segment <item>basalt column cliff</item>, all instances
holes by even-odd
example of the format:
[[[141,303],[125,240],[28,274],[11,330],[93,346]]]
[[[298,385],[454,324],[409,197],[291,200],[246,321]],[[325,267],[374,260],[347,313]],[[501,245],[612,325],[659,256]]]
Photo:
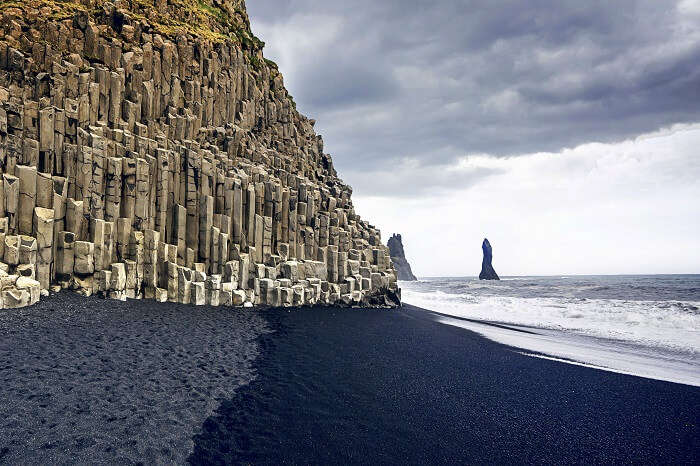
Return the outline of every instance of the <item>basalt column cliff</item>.
[[[312,121],[299,114],[275,64],[262,56],[263,43],[252,34],[243,0],[72,0],[25,0],[10,2],[0,3],[0,307],[18,307],[36,302],[44,290],[63,288],[120,299],[141,297],[183,303],[221,305],[265,304],[272,305],[333,304],[394,305],[399,296],[388,248],[382,245],[379,231],[356,215],[351,200],[352,189],[339,179]]]

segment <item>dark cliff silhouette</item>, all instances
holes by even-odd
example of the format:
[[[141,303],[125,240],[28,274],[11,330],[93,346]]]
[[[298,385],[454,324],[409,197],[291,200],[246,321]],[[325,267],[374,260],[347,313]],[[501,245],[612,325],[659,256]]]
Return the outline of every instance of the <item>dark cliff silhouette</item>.
[[[482,244],[483,255],[482,268],[479,278],[481,280],[501,280],[497,274],[492,265],[492,248],[487,238],[485,238]]]
[[[396,271],[398,280],[407,281],[415,281],[418,279],[413,275],[410,264],[406,261],[401,235],[395,234],[388,240],[388,246],[390,251],[390,255]]]

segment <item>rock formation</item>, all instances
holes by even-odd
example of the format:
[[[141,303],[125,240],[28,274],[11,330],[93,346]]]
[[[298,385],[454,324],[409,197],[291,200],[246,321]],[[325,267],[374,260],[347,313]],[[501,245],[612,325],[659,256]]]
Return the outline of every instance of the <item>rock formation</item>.
[[[482,269],[478,279],[482,280],[500,280],[492,265],[492,248],[487,238],[485,238],[482,244],[483,257],[482,264]]]
[[[36,302],[46,290],[70,289],[86,295],[97,294],[118,299],[137,298],[210,305],[396,304],[399,292],[388,248],[382,245],[379,231],[354,213],[351,191],[338,177],[311,120],[299,114],[275,64],[262,56],[263,43],[252,34],[243,0],[24,0],[0,3],[0,260],[0,307],[18,307]]]
[[[395,268],[398,280],[407,281],[416,281],[417,279],[412,272],[411,267],[406,258],[402,242],[402,238],[400,234],[395,234],[388,240],[388,247],[390,252],[390,256]]]

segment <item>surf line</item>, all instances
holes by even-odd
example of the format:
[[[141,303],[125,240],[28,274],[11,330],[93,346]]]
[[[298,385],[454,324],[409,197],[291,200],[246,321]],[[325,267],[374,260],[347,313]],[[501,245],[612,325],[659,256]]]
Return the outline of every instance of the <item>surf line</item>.
[[[524,356],[548,360],[584,367],[626,375],[656,380],[667,381],[684,384],[691,385],[690,383],[677,381],[654,377],[636,372],[626,371],[618,369],[581,362],[569,359],[560,358],[539,354],[517,351],[513,351]]]

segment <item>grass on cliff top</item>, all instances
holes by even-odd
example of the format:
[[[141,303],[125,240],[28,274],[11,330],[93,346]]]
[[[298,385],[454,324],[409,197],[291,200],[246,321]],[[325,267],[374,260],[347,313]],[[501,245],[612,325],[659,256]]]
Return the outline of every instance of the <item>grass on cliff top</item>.
[[[35,9],[39,10],[49,7],[51,10],[47,17],[41,12],[44,18],[52,20],[62,20],[70,18],[78,11],[88,11],[89,8],[82,4],[75,1],[55,0],[0,0],[0,11],[6,11],[10,9],[17,9],[22,10],[25,14],[30,10]],[[29,14],[25,18],[29,18]]]
[[[52,21],[63,21],[73,18],[77,12],[85,12],[96,24],[106,24],[103,7],[108,3],[112,3],[119,7],[122,12],[135,19],[146,22],[157,33],[172,38],[184,33],[214,42],[232,41],[240,44],[252,69],[260,73],[265,66],[270,70],[271,79],[280,74],[278,65],[272,60],[258,58],[257,54],[266,44],[251,32],[248,16],[242,7],[243,1],[230,0],[233,13],[217,4],[212,0],[167,0],[167,8],[161,10],[157,6],[157,0],[50,0],[0,0],[0,14],[14,8],[21,12],[22,20],[30,24],[40,18]],[[292,96],[287,95],[292,107],[296,110],[296,104]],[[258,80],[263,77],[258,73]]]
[[[211,0],[167,0],[167,8],[158,9],[156,0],[124,0],[112,2],[133,18],[145,21],[157,32],[168,37],[174,37],[183,33],[189,34],[216,42],[231,40],[240,44],[249,51],[261,50],[265,43],[251,33],[247,13],[238,5],[243,3],[235,3],[232,12],[216,4]],[[87,12],[93,20],[99,18],[104,12],[103,8],[109,0],[0,0],[0,12],[15,8],[22,11],[24,20],[37,16],[29,13],[33,10],[45,10],[40,12],[41,16],[50,20],[60,21],[72,18],[77,11]]]

